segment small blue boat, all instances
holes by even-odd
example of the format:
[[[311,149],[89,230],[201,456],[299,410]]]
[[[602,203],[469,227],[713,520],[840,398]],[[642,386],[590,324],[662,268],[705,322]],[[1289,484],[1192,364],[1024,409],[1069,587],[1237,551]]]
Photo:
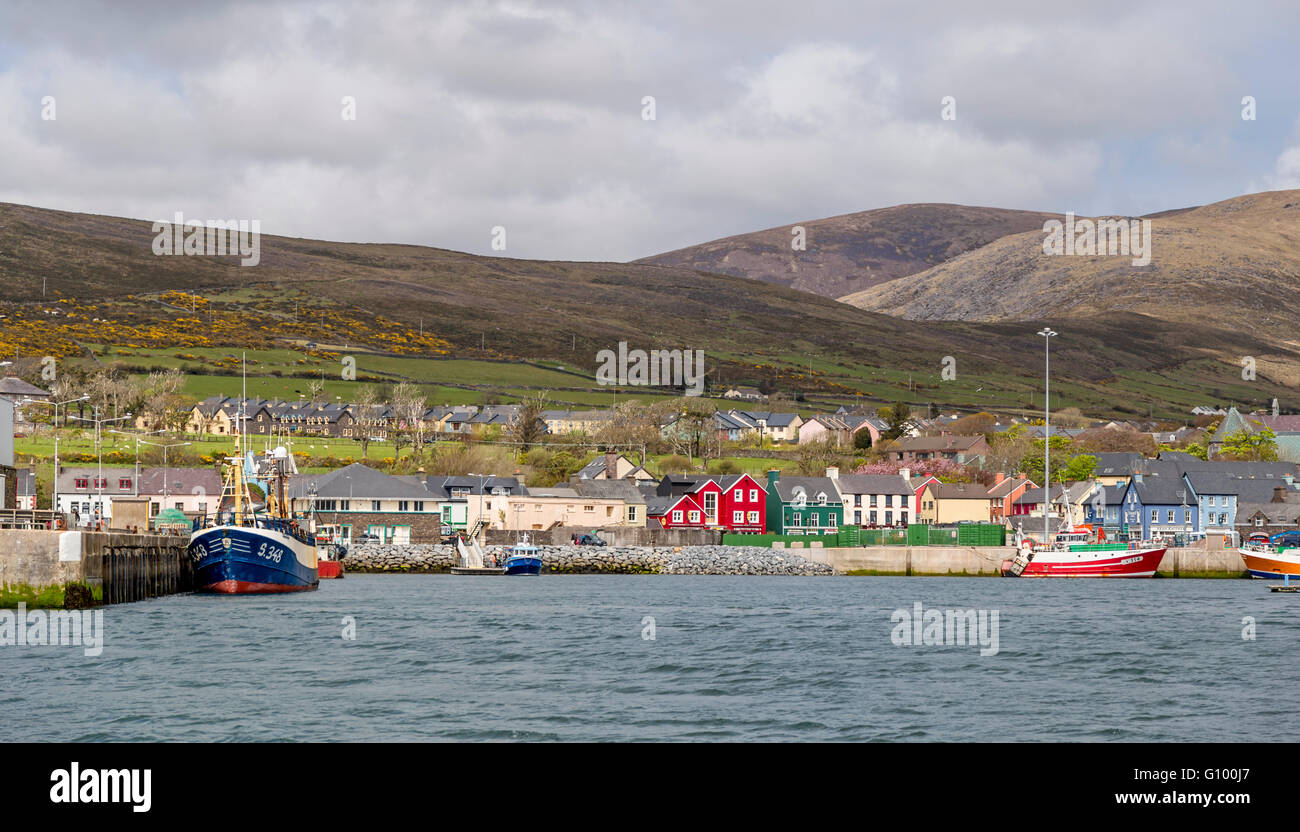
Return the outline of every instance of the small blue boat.
[[[532,544],[526,535],[509,550],[504,558],[505,575],[539,575],[542,567],[542,557],[540,548]]]

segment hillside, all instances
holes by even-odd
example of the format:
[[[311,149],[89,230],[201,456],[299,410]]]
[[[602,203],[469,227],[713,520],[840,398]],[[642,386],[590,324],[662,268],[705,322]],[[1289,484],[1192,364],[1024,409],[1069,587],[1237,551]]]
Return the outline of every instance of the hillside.
[[[755,279],[833,298],[848,295],[894,279],[922,271],[1005,236],[1043,227],[1044,221],[1060,215],[1004,209],[943,204],[910,204],[785,225],[757,232],[733,236],[645,258],[635,262],[694,269]],[[806,229],[806,251],[793,251],[791,229],[798,224]]]
[[[1064,326],[1068,320],[1105,318],[1121,313],[1146,315],[1179,325],[1246,329],[1294,345],[1300,326],[1300,189],[1247,195],[1198,208],[1152,215],[1152,259],[1146,266],[1134,266],[1129,256],[1054,256],[1043,254],[1044,231],[1038,230],[1005,237],[924,272],[843,297],[845,303],[914,320],[1007,321],[1048,317]]]
[[[338,378],[340,351],[406,358],[406,363],[363,361],[362,370],[425,383],[506,390],[517,399],[533,385],[548,387],[547,375],[506,376],[513,362],[552,362],[580,375],[564,386],[591,388],[597,352],[627,341],[631,349],[704,349],[711,385],[764,384],[829,405],[877,404],[901,398],[916,404],[1023,410],[1041,406],[1041,340],[1033,334],[1040,323],[912,321],[862,309],[802,291],[738,277],[646,264],[531,261],[474,255],[409,245],[357,244],[262,236],[261,265],[241,268],[233,257],[155,256],[150,222],[0,204],[0,358],[58,356],[94,363],[125,361],[132,367],[180,366],[185,372],[230,379],[240,366],[237,349],[271,351],[255,371],[288,378]],[[1300,351],[1280,348],[1248,329],[1208,321],[1167,323],[1136,313],[1069,323],[1052,314],[1051,323],[1063,332],[1054,347],[1054,387],[1065,401],[1099,413],[1185,413],[1188,405],[1215,400],[1257,405],[1288,391],[1280,385],[1300,368]],[[1239,380],[1238,356],[1259,355],[1261,380],[1248,385]],[[453,372],[447,359],[471,359],[498,378]],[[956,381],[939,377],[945,355],[959,362]]]

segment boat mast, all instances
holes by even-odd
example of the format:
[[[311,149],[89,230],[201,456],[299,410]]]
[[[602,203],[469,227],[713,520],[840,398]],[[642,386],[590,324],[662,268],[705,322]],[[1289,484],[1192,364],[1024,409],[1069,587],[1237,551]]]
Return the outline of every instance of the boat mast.
[[[1049,521],[1050,497],[1050,405],[1049,401],[1050,385],[1050,338],[1058,334],[1047,327],[1037,333],[1045,338],[1045,385],[1044,408],[1045,417],[1044,432],[1044,496],[1043,500],[1044,520],[1044,547],[1049,546],[1051,542]]]

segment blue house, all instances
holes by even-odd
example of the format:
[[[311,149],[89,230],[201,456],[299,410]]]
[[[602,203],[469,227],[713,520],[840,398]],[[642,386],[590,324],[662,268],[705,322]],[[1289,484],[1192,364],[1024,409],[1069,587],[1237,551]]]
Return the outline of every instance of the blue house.
[[[1122,526],[1120,511],[1127,485],[1106,485],[1098,481],[1084,502],[1084,523],[1103,526],[1108,534],[1119,532]]]
[[[1202,531],[1200,512],[1196,493],[1184,477],[1171,477],[1151,476],[1135,472],[1125,488],[1120,511],[1121,530],[1133,537],[1139,536],[1145,540],[1152,539],[1155,535],[1168,536],[1175,534],[1196,534]]]
[[[1188,471],[1182,476],[1197,496],[1201,528],[1211,534],[1227,534],[1232,532],[1237,522],[1237,508],[1239,503],[1267,503],[1273,498],[1275,488],[1282,487],[1288,492],[1294,492],[1296,488],[1295,477],[1289,474],[1276,478],[1269,476],[1237,476],[1216,471]]]

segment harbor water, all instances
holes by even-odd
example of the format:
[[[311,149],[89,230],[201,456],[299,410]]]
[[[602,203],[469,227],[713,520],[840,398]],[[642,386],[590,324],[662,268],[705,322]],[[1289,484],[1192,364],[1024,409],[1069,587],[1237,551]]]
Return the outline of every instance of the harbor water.
[[[553,576],[491,579],[442,575],[350,575],[312,592],[274,596],[173,596],[103,608],[104,645],[98,657],[71,646],[0,646],[0,722],[9,741],[782,740],[1244,741],[1293,736],[1300,723],[1293,700],[1300,683],[1300,597],[1269,592],[1263,582],[1244,580],[1029,580],[889,577]],[[912,630],[898,621],[922,610],[973,610],[996,615],[996,646],[910,643]]]

